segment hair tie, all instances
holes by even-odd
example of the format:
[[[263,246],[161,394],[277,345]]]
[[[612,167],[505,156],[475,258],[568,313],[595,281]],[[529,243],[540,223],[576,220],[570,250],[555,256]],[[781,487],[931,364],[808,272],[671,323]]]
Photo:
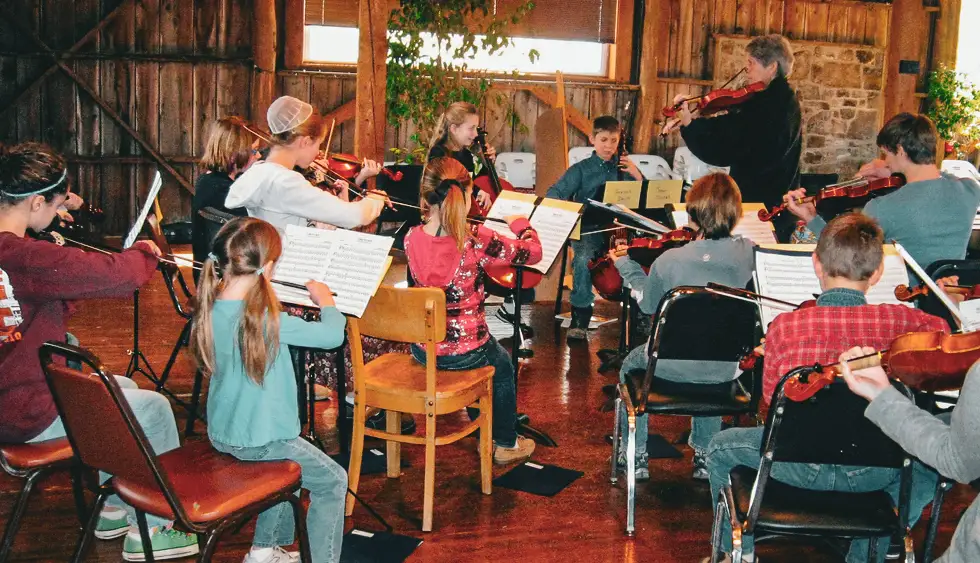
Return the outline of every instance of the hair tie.
[[[435,192],[439,198],[439,204],[447,198],[449,193],[454,186],[458,188],[462,189],[461,183],[455,179],[449,178],[441,181],[436,188]]]
[[[260,267],[255,271],[255,275],[260,276],[264,273],[265,269],[264,267]]]
[[[208,255],[208,259],[209,259],[216,263],[218,262],[218,258],[213,252],[209,252]]]
[[[61,185],[65,180],[67,176],[67,166],[57,181],[40,189],[25,193],[11,193],[4,190],[0,192],[7,197],[16,198],[24,198],[41,194],[54,189]]]

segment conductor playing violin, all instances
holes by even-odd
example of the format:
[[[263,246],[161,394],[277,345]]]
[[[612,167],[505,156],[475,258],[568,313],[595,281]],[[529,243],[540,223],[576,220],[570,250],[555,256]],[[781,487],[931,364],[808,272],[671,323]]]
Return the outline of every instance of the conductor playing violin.
[[[675,99],[677,120],[669,122],[663,131],[664,135],[678,129],[691,152],[705,162],[719,166],[731,166],[730,174],[742,191],[744,202],[764,203],[769,207],[782,203],[782,194],[799,186],[801,145],[801,109],[796,94],[787,81],[792,71],[794,59],[788,40],[781,35],[773,34],[754,38],[747,44],[746,72],[748,85],[763,84],[764,89],[740,104],[729,108],[727,114],[705,118],[682,101],[691,99],[691,95],[678,95]],[[781,240],[786,239],[795,226],[791,216],[776,219],[775,226]]]

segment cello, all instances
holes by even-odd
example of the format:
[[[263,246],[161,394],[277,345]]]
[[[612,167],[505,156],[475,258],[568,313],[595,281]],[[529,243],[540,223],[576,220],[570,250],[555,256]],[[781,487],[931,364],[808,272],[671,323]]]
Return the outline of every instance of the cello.
[[[476,189],[487,194],[492,205],[502,191],[515,191],[512,184],[500,178],[492,161],[487,156],[486,130],[478,126],[477,131],[476,144],[483,165],[487,171],[487,175],[472,178]],[[489,209],[484,210],[474,197],[469,214],[472,217],[485,217]]]

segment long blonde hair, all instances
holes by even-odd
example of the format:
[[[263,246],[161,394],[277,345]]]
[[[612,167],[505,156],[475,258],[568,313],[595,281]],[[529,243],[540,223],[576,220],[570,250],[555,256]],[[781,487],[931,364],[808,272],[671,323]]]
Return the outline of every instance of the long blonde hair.
[[[458,146],[450,133],[450,126],[458,126],[463,124],[468,116],[473,115],[479,115],[479,110],[474,104],[467,102],[453,102],[446,110],[438,120],[436,126],[435,131],[430,142],[430,150],[434,147],[442,145],[453,151],[459,150],[465,147]]]
[[[235,171],[243,171],[251,158],[252,144],[257,138],[249,131],[249,126],[246,120],[238,116],[227,116],[216,121],[212,124],[210,132],[200,164],[202,168],[211,172],[230,174]]]
[[[428,162],[423,172],[420,193],[422,211],[427,215],[432,212],[432,206],[439,205],[441,227],[456,240],[458,249],[462,251],[467,239],[472,237],[466,218],[471,204],[465,195],[472,190],[472,180],[468,172],[460,162],[450,157],[439,157]]]
[[[258,280],[244,298],[244,312],[238,326],[237,340],[246,375],[257,384],[262,385],[266,371],[279,353],[279,315],[281,308],[270,282],[260,271],[264,264],[277,261],[282,254],[281,236],[271,224],[256,218],[243,217],[234,219],[223,226],[214,239],[209,256],[205,262],[197,293],[191,339],[193,352],[199,367],[207,377],[216,371],[214,333],[212,322],[213,308],[218,295],[224,288],[227,278],[231,276],[256,275]]]

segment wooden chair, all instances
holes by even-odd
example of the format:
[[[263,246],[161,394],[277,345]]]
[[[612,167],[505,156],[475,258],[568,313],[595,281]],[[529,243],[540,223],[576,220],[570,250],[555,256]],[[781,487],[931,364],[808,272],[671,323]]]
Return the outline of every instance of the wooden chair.
[[[311,561],[305,518],[298,493],[301,482],[301,467],[293,461],[245,462],[217,451],[207,442],[192,443],[156,456],[114,377],[107,375],[98,358],[80,348],[53,341],[41,346],[39,353],[42,367],[65,426],[67,437],[82,468],[101,470],[114,476],[104,485],[89,484],[98,497],[71,561],[81,561],[98,521],[99,514],[107,497],[114,492],[124,502],[135,508],[146,561],[153,561],[146,513],[174,520],[176,527],[206,536],[200,551],[199,561],[209,561],[222,534],[241,525],[251,517],[282,502],[289,502],[293,509],[302,561]],[[82,362],[91,373],[75,370],[53,360],[55,356]]]
[[[348,339],[351,344],[355,395],[353,439],[349,471],[349,489],[356,494],[359,480],[365,435],[387,440],[387,476],[396,479],[400,474],[400,443],[425,445],[424,499],[422,531],[432,531],[436,446],[452,443],[480,429],[481,491],[491,495],[492,461],[492,366],[463,371],[436,370],[436,343],[445,339],[446,329],[445,292],[436,288],[397,288],[382,286],[378,290],[361,319],[351,318],[348,322]],[[365,364],[361,344],[361,335],[405,343],[425,343],[426,365],[422,366],[409,354],[386,354]],[[436,437],[436,416],[457,411],[478,402],[480,415],[458,432]],[[400,421],[402,412],[425,415],[425,436],[400,435]],[[386,432],[366,428],[366,412],[369,406],[387,410]],[[349,494],[347,502],[347,515],[352,514],[355,498]]]
[[[0,561],[6,561],[12,548],[14,539],[26,510],[28,498],[37,482],[44,476],[55,471],[68,469],[72,466],[73,452],[67,439],[61,438],[35,443],[13,444],[0,444],[0,467],[11,476],[25,479],[24,485],[15,503],[0,543]],[[73,474],[72,485],[79,518],[84,525],[85,503],[80,480]]]

